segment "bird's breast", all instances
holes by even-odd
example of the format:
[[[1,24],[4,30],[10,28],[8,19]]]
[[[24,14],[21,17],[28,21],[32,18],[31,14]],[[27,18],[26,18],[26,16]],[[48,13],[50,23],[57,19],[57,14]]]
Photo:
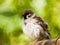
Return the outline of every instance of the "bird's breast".
[[[40,36],[40,32],[42,29],[43,28],[39,26],[41,25],[39,25],[33,21],[29,22],[26,22],[26,26],[24,23],[23,26],[23,32],[29,37],[33,39],[38,38]]]

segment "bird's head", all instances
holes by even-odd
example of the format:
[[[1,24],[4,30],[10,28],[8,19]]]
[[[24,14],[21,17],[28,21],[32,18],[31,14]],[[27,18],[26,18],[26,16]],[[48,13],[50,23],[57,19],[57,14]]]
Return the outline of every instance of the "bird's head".
[[[24,19],[26,19],[30,18],[34,16],[34,12],[31,10],[25,10],[25,12],[23,14]]]

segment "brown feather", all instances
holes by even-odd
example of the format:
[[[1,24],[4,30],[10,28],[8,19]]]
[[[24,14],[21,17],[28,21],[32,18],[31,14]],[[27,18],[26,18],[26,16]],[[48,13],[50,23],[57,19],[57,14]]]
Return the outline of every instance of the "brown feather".
[[[35,16],[35,17],[33,18],[37,20],[36,24],[37,23],[42,27],[44,31],[48,33],[48,35],[50,35],[50,33],[48,31],[48,26],[44,20],[40,17]],[[49,36],[47,38],[51,38]]]

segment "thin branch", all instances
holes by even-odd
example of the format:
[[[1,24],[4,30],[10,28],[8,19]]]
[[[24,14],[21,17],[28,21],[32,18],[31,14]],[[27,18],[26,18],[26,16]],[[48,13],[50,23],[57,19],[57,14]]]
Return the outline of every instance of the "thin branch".
[[[60,38],[56,38],[58,39],[53,39],[49,40],[39,41],[34,44],[33,43],[30,45],[60,45]]]

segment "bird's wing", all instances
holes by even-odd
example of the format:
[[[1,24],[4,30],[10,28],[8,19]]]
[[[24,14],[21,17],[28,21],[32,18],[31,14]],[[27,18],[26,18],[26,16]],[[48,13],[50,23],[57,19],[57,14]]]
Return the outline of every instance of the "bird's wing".
[[[40,17],[35,16],[34,18],[36,19],[38,24],[46,31],[48,32],[48,24]]]

